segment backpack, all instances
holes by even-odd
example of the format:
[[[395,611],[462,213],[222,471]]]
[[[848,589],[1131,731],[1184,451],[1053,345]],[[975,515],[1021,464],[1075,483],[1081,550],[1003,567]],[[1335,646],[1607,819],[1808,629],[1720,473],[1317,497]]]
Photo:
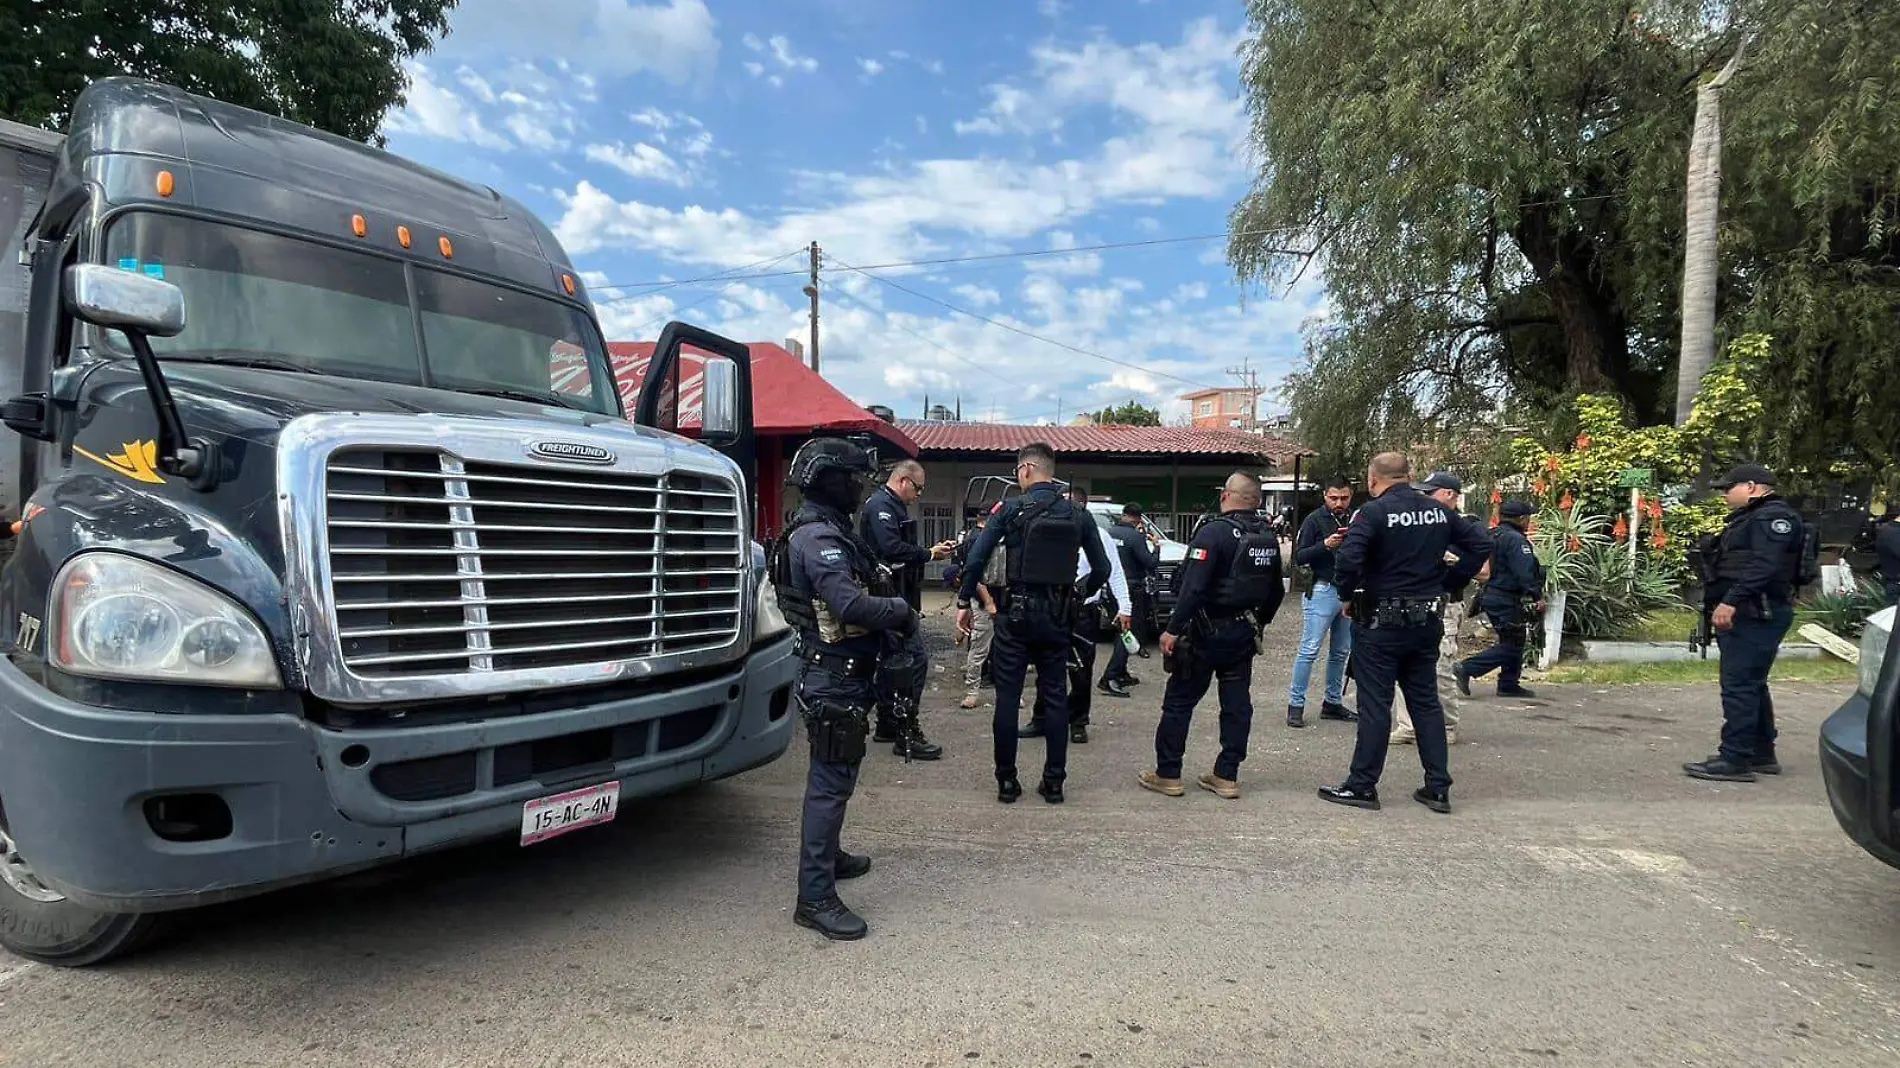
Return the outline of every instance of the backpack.
[[[1279,536],[1266,524],[1249,524],[1223,517],[1216,521],[1234,528],[1238,535],[1234,553],[1226,573],[1215,582],[1212,603],[1224,609],[1253,610],[1265,608],[1283,596],[1279,580]]]
[[[1065,509],[1061,516],[1053,514],[1057,505],[1067,503],[1064,498],[1057,496],[1024,506],[1013,518],[1011,533],[1019,533],[1019,548],[1009,555],[1007,570],[1008,585],[1013,589],[1028,587],[1068,587],[1074,583],[1077,569],[1077,555],[1081,548],[1080,532],[1072,509]]]

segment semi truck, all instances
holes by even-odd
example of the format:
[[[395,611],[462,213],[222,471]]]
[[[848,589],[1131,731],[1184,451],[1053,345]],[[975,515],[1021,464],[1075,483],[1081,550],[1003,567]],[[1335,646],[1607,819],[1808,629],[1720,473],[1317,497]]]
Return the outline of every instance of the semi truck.
[[[79,94],[64,136],[0,129],[0,216],[13,226],[1,339],[4,522],[14,532],[0,592],[0,946],[43,963],[83,967],[131,950],[162,914],[331,877],[478,840],[509,838],[526,845],[614,819],[622,802],[740,773],[782,756],[792,739],[793,644],[754,541],[750,361],[745,346],[680,322],[667,326],[631,411],[618,392],[588,291],[552,232],[514,199],[349,140],[148,81],[107,78]],[[681,424],[681,350],[706,358],[696,426]]]

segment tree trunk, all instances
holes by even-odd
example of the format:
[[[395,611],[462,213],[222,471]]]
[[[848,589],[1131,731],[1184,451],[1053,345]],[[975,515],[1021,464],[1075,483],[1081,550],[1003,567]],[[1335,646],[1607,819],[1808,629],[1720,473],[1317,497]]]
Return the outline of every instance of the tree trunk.
[[[1650,384],[1633,371],[1628,343],[1628,327],[1616,295],[1594,271],[1594,252],[1589,242],[1574,232],[1560,230],[1548,195],[1533,194],[1534,205],[1525,208],[1513,232],[1513,238],[1531,266],[1563,333],[1566,354],[1565,377],[1571,388],[1588,391],[1612,390],[1630,401],[1640,412],[1647,413],[1656,402]]]
[[[1745,41],[1714,79],[1698,87],[1696,112],[1688,162],[1680,345],[1674,421],[1680,427],[1690,418],[1702,379],[1714,362],[1721,157],[1720,93],[1739,66],[1745,47]]]

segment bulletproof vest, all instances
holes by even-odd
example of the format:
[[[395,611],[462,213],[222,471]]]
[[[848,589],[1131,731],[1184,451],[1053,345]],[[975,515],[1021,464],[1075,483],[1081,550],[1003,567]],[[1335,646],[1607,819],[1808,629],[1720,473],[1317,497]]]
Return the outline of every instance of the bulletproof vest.
[[[768,565],[780,609],[790,624],[802,634],[816,634],[820,641],[829,644],[871,633],[862,627],[844,624],[828,604],[808,590],[799,589],[793,579],[790,549],[792,534],[803,526],[829,522],[824,516],[810,509],[800,509],[775,545]],[[896,596],[895,587],[888,569],[876,563],[871,549],[848,526],[833,524],[849,542],[853,575],[869,594],[875,596]]]
[[[1742,577],[1752,562],[1756,550],[1738,545],[1744,530],[1753,523],[1789,522],[1796,539],[1792,547],[1784,553],[1777,569],[1775,581],[1793,586],[1804,584],[1800,581],[1812,540],[1818,550],[1818,539],[1810,538],[1809,527],[1793,509],[1776,500],[1727,525],[1717,541],[1714,574],[1717,581],[1732,582]],[[1818,566],[1815,570],[1818,579]]]
[[[1224,517],[1216,521],[1232,527],[1238,534],[1226,573],[1215,582],[1211,600],[1215,607],[1235,612],[1263,608],[1281,594],[1279,583],[1279,538],[1265,523],[1256,520]]]
[[[1007,585],[1015,590],[1037,587],[1068,587],[1074,583],[1081,540],[1072,507],[1064,497],[1054,496],[1031,501],[1013,516],[1004,540],[1012,546],[1006,565]]]

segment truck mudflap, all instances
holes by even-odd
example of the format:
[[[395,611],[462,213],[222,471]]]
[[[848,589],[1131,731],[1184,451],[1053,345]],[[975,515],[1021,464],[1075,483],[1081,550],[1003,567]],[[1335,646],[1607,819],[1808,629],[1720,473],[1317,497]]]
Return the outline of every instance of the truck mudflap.
[[[9,662],[0,659],[0,800],[10,832],[42,881],[80,905],[113,913],[161,911],[214,903],[389,863],[406,855],[518,833],[524,802],[570,788],[619,780],[623,802],[755,768],[784,754],[794,734],[791,689],[797,664],[789,636],[757,647],[728,673],[676,690],[537,715],[400,730],[335,731],[287,715],[215,716],[121,712],[85,706],[51,694]],[[462,768],[471,758],[476,772],[472,785]]]

